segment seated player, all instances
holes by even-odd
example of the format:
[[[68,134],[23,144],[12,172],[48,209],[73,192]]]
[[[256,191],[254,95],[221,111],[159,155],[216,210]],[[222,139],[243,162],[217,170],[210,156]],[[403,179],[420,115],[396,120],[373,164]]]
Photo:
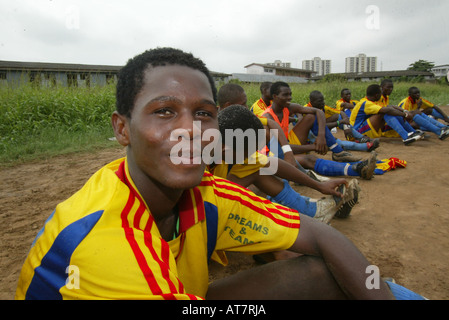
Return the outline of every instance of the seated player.
[[[420,90],[416,87],[411,87],[409,90],[409,96],[400,102],[399,107],[405,110],[407,114],[406,118],[412,126],[413,128],[426,131],[433,132],[438,136],[440,140],[445,140],[449,135],[449,127],[427,115],[434,115],[436,117],[444,120],[445,114],[440,112],[436,110],[434,105],[428,101],[420,97]]]
[[[260,86],[261,98],[255,102],[253,104],[250,109],[250,111],[254,113],[257,116],[261,116],[264,111],[271,105],[271,97],[270,90],[272,83],[273,82],[263,82]]]
[[[363,151],[371,152],[378,148],[380,144],[379,139],[374,139],[372,140],[356,131],[349,123],[349,118],[346,113],[336,108],[332,108],[326,105],[324,95],[319,91],[314,90],[309,94],[309,101],[306,107],[313,107],[323,111],[325,113],[326,121],[328,128],[331,129],[335,127],[343,129],[346,137],[349,141],[347,141],[336,139],[337,143],[346,150]],[[368,141],[362,143],[356,142],[364,139],[366,137]],[[358,140],[356,141],[350,141],[351,140]]]
[[[382,136],[386,124],[395,131],[396,134],[402,138],[405,145],[409,145],[418,140],[422,139],[422,134],[417,132],[405,121],[406,113],[402,109],[391,106],[382,106],[379,102],[382,95],[382,91],[379,85],[374,84],[367,87],[366,97],[361,100],[352,111],[350,119],[350,124],[360,133],[366,135],[371,138],[377,138]]]
[[[351,99],[352,95],[351,90],[346,88],[343,88],[340,93],[341,99],[336,102],[336,109],[341,110],[339,111],[344,111],[349,118],[352,110],[356,105],[359,101]]]
[[[250,140],[243,134],[241,140],[245,139],[244,143],[237,143],[238,137],[226,135],[226,131],[236,132],[241,129],[244,134],[254,132],[255,143],[264,129],[259,119],[245,107],[240,105],[232,105],[219,112],[218,119],[221,134],[224,138],[223,145],[222,162],[214,164],[208,166],[208,171],[215,175],[232,181],[244,187],[255,186],[274,201],[284,205],[323,222],[328,223],[343,204],[354,199],[359,190],[357,182],[353,178],[349,184],[343,179],[336,179],[318,182],[281,159],[265,156],[257,152],[257,144],[252,147],[253,152],[248,153]],[[329,196],[316,200],[301,195],[292,189],[289,183],[290,181],[316,190]],[[271,166],[271,162],[276,162],[276,167],[271,174],[260,173],[262,168]],[[347,192],[337,192],[336,187],[347,184]],[[233,160],[231,165],[226,160],[226,156]],[[243,161],[236,163],[235,159],[240,157]]]
[[[217,98],[218,102],[219,110],[223,110],[232,105],[242,105],[247,107],[247,96],[245,90],[238,84],[229,83],[220,87],[217,94]],[[264,118],[259,118],[266,130],[267,134],[267,143],[272,139],[276,140],[281,148],[288,145],[288,141],[286,137],[282,134],[277,134],[282,131],[282,130],[278,123],[273,120]],[[286,153],[282,160],[284,160],[295,166],[306,174],[306,170],[297,163],[293,153]],[[274,132],[274,136],[270,136],[270,132]],[[261,84],[261,89],[263,86]]]
[[[346,151],[340,146],[326,125],[326,120],[323,112],[314,108],[309,108],[296,104],[291,103],[292,97],[292,93],[288,84],[284,82],[276,82],[271,87],[272,105],[263,113],[263,117],[274,120],[280,125],[289,141],[290,145],[295,145],[302,147],[309,143],[309,133],[311,130],[315,137],[314,146],[317,153],[323,155],[327,153],[328,149],[332,152],[332,157],[334,161],[349,162],[359,161],[361,157],[357,157]],[[291,130],[289,129],[290,116],[301,113],[302,117]]]

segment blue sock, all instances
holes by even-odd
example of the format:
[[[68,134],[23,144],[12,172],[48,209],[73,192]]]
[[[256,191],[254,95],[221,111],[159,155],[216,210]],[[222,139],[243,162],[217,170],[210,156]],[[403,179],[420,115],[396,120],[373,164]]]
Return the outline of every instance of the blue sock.
[[[350,127],[352,132],[352,136],[357,140],[359,140],[365,137],[364,135],[360,133],[351,126]],[[342,124],[340,124],[339,128],[343,130],[344,129],[344,125]],[[340,115],[338,119],[340,121],[342,121],[342,116]],[[349,109],[349,113],[348,117],[352,116]],[[347,113],[348,109],[347,111],[344,111]],[[343,148],[345,149],[344,146]],[[350,150],[352,149],[347,149]],[[353,150],[355,150],[354,148]]]
[[[315,217],[317,208],[316,203],[309,198],[301,195],[292,189],[288,181],[283,179],[284,186],[283,190],[276,196],[271,198],[273,201],[280,204],[296,210],[301,213],[312,217]]]
[[[448,126],[443,124],[440,122],[426,115],[422,114],[421,115],[421,116],[426,117],[427,121],[431,122],[431,123],[440,128],[447,128]]]
[[[438,119],[444,120],[444,119],[443,115],[433,108],[432,111],[432,116],[433,116]]]
[[[344,140],[336,139],[337,142],[339,146],[340,146],[345,150],[365,151],[369,150],[368,149],[368,147],[366,143],[356,143],[358,142]]]
[[[339,153],[345,150],[337,143],[336,139],[326,125],[325,130],[325,137],[327,145],[332,152],[335,153]],[[318,135],[318,123],[316,119],[311,129],[312,133],[316,136]]]
[[[398,300],[426,300],[424,297],[402,286],[389,281],[386,281],[386,282],[395,298]]]
[[[324,176],[360,176],[357,172],[353,170],[351,163],[344,163],[327,160],[318,158],[315,163],[314,171]]]
[[[401,117],[388,115],[389,114],[384,114],[384,118],[387,124],[401,136],[403,140],[407,139],[408,137],[408,133],[410,132],[414,132],[414,129],[407,131],[404,126],[405,122]]]
[[[429,117],[418,114],[413,117],[413,121],[417,124],[418,124],[421,129],[425,131],[429,131],[434,133],[438,136],[441,132],[441,128],[440,128],[436,126],[431,122],[426,119]]]

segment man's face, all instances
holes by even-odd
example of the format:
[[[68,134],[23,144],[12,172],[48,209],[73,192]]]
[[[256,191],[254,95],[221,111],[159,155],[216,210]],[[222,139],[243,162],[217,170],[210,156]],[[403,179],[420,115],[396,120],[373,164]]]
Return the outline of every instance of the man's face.
[[[341,96],[344,101],[349,103],[351,99],[351,92],[350,90],[347,90],[343,91],[343,92]]]
[[[174,65],[176,66],[151,67],[145,72],[144,85],[136,97],[131,117],[126,119],[129,134],[128,155],[131,169],[134,162],[134,180],[148,178],[157,184],[168,188],[185,189],[198,185],[202,178],[205,166],[202,160],[200,164],[195,164],[199,159],[193,154],[193,141],[201,141],[201,151],[210,141],[203,142],[201,138],[203,131],[212,128],[218,130],[217,113],[218,111],[214,102],[211,87],[206,76],[201,72],[188,67]],[[181,141],[191,150],[186,159],[191,164],[174,164],[171,158],[171,149]],[[184,138],[176,141],[170,141],[172,131],[182,128],[185,133]],[[199,121],[201,129],[194,125],[193,121]]]
[[[322,95],[317,95],[313,97],[310,101],[313,107],[319,109],[324,109],[325,104],[325,100],[323,95],[321,94]]]
[[[410,94],[410,97],[415,101],[419,100],[420,98],[420,91],[415,89],[416,90],[412,90]]]
[[[393,88],[393,83],[388,83],[383,86],[382,87],[382,94],[387,96],[391,95],[392,92],[394,87]]]
[[[280,106],[284,107],[288,106],[288,105],[292,99],[292,92],[290,88],[288,87],[280,87],[279,94],[276,95],[275,93],[273,96],[273,101],[274,101]]]

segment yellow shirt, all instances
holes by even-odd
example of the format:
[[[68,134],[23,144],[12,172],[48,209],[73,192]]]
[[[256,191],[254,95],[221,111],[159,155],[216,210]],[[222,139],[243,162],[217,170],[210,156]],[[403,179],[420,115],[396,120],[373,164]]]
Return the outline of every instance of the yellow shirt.
[[[434,104],[427,100],[420,98],[420,100],[416,101],[415,101],[410,97],[404,99],[400,102],[399,107],[409,111],[413,111],[418,109],[418,102],[421,101],[422,101],[421,109],[425,109],[434,107]]]
[[[126,159],[119,159],[105,166],[92,176],[82,189],[67,200],[58,205],[33,243],[21,272],[16,293],[16,299],[178,299],[200,299],[205,297],[208,287],[208,263],[210,258],[226,265],[225,251],[253,253],[288,249],[298,236],[300,221],[297,211],[270,202],[237,185],[206,172],[199,186],[186,190],[178,203],[179,219],[179,235],[167,243],[161,236],[149,208],[142,198],[130,176]]]
[[[255,115],[259,117],[262,116],[263,112],[270,106],[267,106],[262,98],[261,98],[253,104],[250,109],[250,111],[254,113]]]

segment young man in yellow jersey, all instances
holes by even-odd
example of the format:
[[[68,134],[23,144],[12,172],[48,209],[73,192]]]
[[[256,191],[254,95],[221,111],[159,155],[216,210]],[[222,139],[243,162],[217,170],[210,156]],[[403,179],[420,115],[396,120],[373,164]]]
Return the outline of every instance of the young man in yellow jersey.
[[[215,83],[204,63],[190,54],[171,48],[159,48],[147,51],[130,60],[120,71],[117,86],[117,109],[112,116],[112,124],[118,142],[127,147],[126,156],[103,167],[72,197],[58,205],[37,236],[21,271],[16,294],[17,299],[311,299],[392,299],[396,285],[381,281],[374,290],[367,287],[367,271],[371,264],[349,240],[332,227],[280,205],[271,203],[226,180],[215,178],[205,171],[206,163],[196,153],[198,147],[201,154],[211,142],[198,136],[218,130]],[[208,257],[226,263],[224,251],[261,252],[287,249],[304,255],[297,258],[264,265],[209,284]],[[188,154],[172,153],[179,144],[193,147]]]
[[[271,97],[270,90],[272,83],[273,82],[263,82],[260,86],[261,98],[255,102],[253,104],[250,109],[250,111],[254,113],[257,116],[261,116],[264,111],[271,105]]]
[[[343,88],[340,93],[341,99],[336,102],[336,109],[343,111],[347,114],[349,118],[352,110],[359,101],[350,99],[352,98],[352,93],[350,89],[346,88]]]
[[[407,114],[407,119],[413,128],[435,133],[439,138],[441,140],[445,140],[449,135],[449,127],[434,119],[433,117],[444,120],[447,119],[447,115],[440,109],[432,103],[427,100],[421,98],[420,91],[417,87],[410,87],[408,92],[409,96],[401,101],[399,105]]]

